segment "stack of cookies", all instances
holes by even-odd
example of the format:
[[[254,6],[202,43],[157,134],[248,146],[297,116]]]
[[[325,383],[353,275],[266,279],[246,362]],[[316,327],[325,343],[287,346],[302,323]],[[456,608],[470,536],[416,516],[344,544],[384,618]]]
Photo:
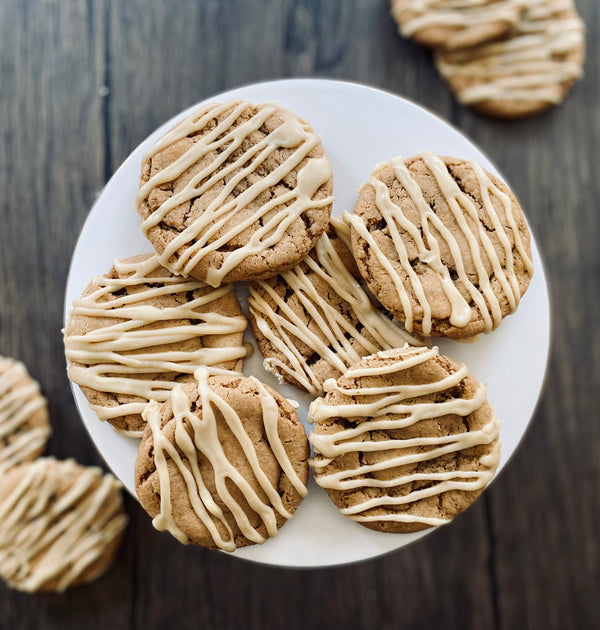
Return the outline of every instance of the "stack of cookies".
[[[12,587],[25,592],[44,591],[62,592],[69,587],[89,582],[102,574],[112,563],[122,540],[127,519],[124,511],[119,482],[110,475],[104,475],[100,469],[78,465],[73,460],[59,461],[53,458],[41,457],[50,433],[48,408],[39,386],[29,375],[24,365],[12,359],[0,357],[0,576]]]
[[[94,277],[74,307],[64,332],[69,378],[80,386],[98,417],[128,436],[141,438],[135,469],[135,491],[157,529],[168,531],[180,541],[230,551],[274,537],[307,494],[309,467],[344,515],[368,527],[398,534],[442,524],[466,508],[491,480],[500,458],[499,425],[482,387],[463,366],[440,354],[429,338],[436,336],[458,339],[492,331],[516,309],[532,275],[529,232],[519,204],[506,185],[473,161],[424,153],[409,159],[396,158],[378,165],[362,187],[353,213],[331,218],[333,182],[331,165],[311,124],[278,105],[235,102],[206,105],[168,132],[143,158],[137,205],[143,230],[156,252],[116,261],[107,275]],[[235,282],[249,283],[248,316],[267,371],[313,396],[308,418],[315,426],[309,438],[292,402],[243,370],[247,321],[232,287]]]
[[[483,114],[504,118],[513,118],[532,115],[562,102],[573,84],[582,74],[585,51],[584,26],[578,14],[573,0],[391,0],[392,14],[402,35],[434,50],[436,67],[460,102]]]

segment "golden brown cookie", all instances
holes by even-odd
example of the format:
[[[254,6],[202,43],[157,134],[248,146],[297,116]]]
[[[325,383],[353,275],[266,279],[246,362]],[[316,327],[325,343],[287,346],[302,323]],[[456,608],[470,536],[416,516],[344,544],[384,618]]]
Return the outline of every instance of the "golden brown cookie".
[[[194,280],[176,276],[160,265],[155,255],[141,255],[114,263],[108,275],[95,277],[80,299],[75,300],[64,335],[69,379],[80,386],[91,406],[101,420],[107,420],[119,431],[140,437],[145,426],[141,414],[148,400],[164,401],[176,383],[193,381],[193,371],[201,365],[211,365],[226,369],[241,370],[246,351],[243,345],[243,335],[247,324],[231,286],[214,289]]]
[[[469,337],[495,329],[504,316],[515,311],[533,273],[529,232],[519,204],[507,186],[475,162],[459,158],[443,157],[426,152],[406,160],[397,158],[378,166],[362,188],[353,214],[347,218],[351,222],[353,251],[361,274],[378,300],[402,322],[408,331],[426,336]]]
[[[523,0],[391,0],[392,15],[398,25],[402,35],[428,47],[446,50],[460,50],[492,41],[501,36],[516,23],[522,10]]]
[[[309,446],[304,428],[291,404],[276,392],[253,377],[230,374],[210,376],[207,367],[197,371],[198,383],[175,387],[169,400],[162,405],[151,403],[144,414],[148,423],[139,449],[135,467],[135,488],[141,504],[153,519],[153,524],[158,530],[168,531],[184,544],[192,543],[228,551],[252,544],[262,543],[277,532],[293,514],[307,492]]]
[[[376,307],[352,273],[355,268],[354,260],[345,242],[350,236],[348,226],[338,218],[333,218],[329,228],[306,259],[298,266],[271,279],[251,284],[249,299],[250,320],[259,350],[265,358],[264,367],[282,380],[293,384],[315,395],[321,395],[323,382],[329,378],[336,378],[362,357],[383,349],[401,346],[408,342],[417,345],[422,344]]]
[[[122,540],[127,522],[118,480],[96,468],[80,466],[72,460],[58,461],[52,458],[40,458],[34,462],[18,465],[6,472],[0,485],[0,575],[11,587],[26,592],[47,591],[62,592],[68,587],[90,582],[103,574],[112,563]]]
[[[314,245],[327,226],[332,204],[332,171],[319,137],[308,123],[291,112],[274,103],[255,105],[241,101],[232,101],[225,104],[207,104],[168,132],[144,157],[137,206],[142,219],[142,229],[159,254],[163,264],[179,275],[191,275],[213,286],[235,281],[261,279],[274,276],[300,262]]]
[[[437,348],[416,348],[408,346],[365,357],[336,381],[331,380],[325,383],[326,397],[314,400],[308,414],[315,427],[309,438],[314,450],[314,458],[311,463],[315,478],[343,514],[369,528],[385,532],[406,533],[445,523],[464,510],[476,499],[493,476],[500,459],[499,423],[486,399],[485,388],[470,375],[466,367],[439,353]]]
[[[563,0],[527,0],[525,12],[513,28],[499,41],[458,52],[439,52],[436,56],[436,66],[461,103],[471,106],[480,113],[505,118],[513,118],[535,114],[562,102],[574,83],[582,74],[585,51],[584,26],[572,2]]]
[[[51,432],[46,400],[42,395],[39,384],[29,376],[27,369],[21,362],[5,357],[0,357],[0,476],[11,466],[34,459],[42,454]]]
[[[33,460],[42,453],[51,432],[46,401],[40,391],[39,384],[30,377],[25,366],[16,360],[0,356],[0,475],[4,474],[7,469],[22,462]]]

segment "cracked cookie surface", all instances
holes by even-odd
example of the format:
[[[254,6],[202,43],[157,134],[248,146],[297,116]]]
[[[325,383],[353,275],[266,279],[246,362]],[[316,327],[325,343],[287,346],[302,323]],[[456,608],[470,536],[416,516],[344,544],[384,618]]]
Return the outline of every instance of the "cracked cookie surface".
[[[529,231],[519,203],[506,185],[475,162],[459,158],[441,157],[429,152],[404,160],[400,158],[378,165],[361,190],[353,215],[347,215],[352,227],[352,248],[361,274],[378,300],[402,322],[407,330],[426,336],[469,337],[495,329],[504,316],[515,311],[533,273]]]
[[[145,425],[141,414],[148,400],[164,401],[176,383],[193,381],[193,372],[202,364],[233,370],[241,370],[246,351],[243,345],[243,336],[247,323],[231,286],[214,289],[196,280],[179,277],[162,267],[155,255],[146,254],[115,262],[108,274],[94,278],[81,297],[75,300],[64,334],[69,379],[78,385],[101,420],[107,420],[120,432],[140,437]]]
[[[39,384],[29,375],[24,364],[13,359],[0,356],[0,476],[13,465],[32,460],[41,454],[51,433],[47,403],[40,390]]]
[[[278,530],[293,514],[307,492],[309,446],[304,428],[290,402],[253,377],[223,374],[210,376],[207,369],[201,368],[196,374],[198,382],[176,387],[163,405],[151,402],[145,413],[148,424],[139,448],[135,469],[135,486],[140,503],[153,519],[154,526],[159,530],[168,531],[181,542],[232,551],[239,547],[261,543],[276,535]]]
[[[163,264],[179,275],[191,275],[214,286],[236,281],[263,279],[290,268],[304,258],[327,227],[332,205],[332,170],[318,136],[307,122],[275,103],[255,105],[241,101],[206,105],[168,132],[144,157],[137,206],[142,219],[142,229],[155,248]]]
[[[0,576],[12,587],[25,592],[61,592],[70,587],[92,581],[106,571],[113,561],[122,541],[127,521],[121,493],[121,485],[111,474],[105,474],[98,468],[81,466],[73,460],[58,461],[53,458],[41,458],[11,468],[3,475],[0,487]]]
[[[483,114],[504,118],[514,118],[536,114],[562,102],[577,79],[582,76],[585,53],[585,28],[573,2],[562,0],[526,0],[523,14],[512,28],[499,40],[462,51],[438,51],[435,58],[437,68],[460,102]]]
[[[446,50],[460,50],[485,43],[501,36],[516,23],[522,11],[523,0],[458,0],[391,0],[392,15],[398,25],[401,34],[425,46]]]
[[[368,528],[391,533],[407,533],[446,523],[469,506],[479,495],[492,478],[500,460],[499,424],[485,396],[485,388],[470,375],[466,367],[439,353],[437,348],[416,348],[408,346],[365,357],[336,381],[332,380],[325,383],[326,396],[312,402],[308,417],[316,425],[309,438],[314,450],[311,466],[317,483],[322,486],[343,514]]]
[[[361,357],[383,349],[401,346],[408,342],[419,346],[422,342],[409,334],[373,303],[370,297],[357,280],[358,273],[355,262],[349,249],[349,227],[340,219],[335,216],[326,232],[306,259],[299,265],[273,279],[252,283],[249,298],[250,320],[258,348],[265,358],[264,367],[282,380],[293,384],[315,395],[321,395],[323,382],[329,378],[336,378]]]

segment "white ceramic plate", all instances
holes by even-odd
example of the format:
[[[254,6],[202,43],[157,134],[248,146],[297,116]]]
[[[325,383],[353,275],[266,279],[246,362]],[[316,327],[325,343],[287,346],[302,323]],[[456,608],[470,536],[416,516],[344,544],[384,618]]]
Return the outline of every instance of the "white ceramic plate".
[[[476,160],[493,173],[498,172],[476,147],[448,124],[414,104],[391,94],[355,84],[325,80],[299,79],[277,81],[247,86],[216,95],[208,101],[219,102],[240,98],[257,103],[276,101],[309,120],[322,138],[324,148],[333,165],[335,202],[332,211],[336,215],[353,208],[358,187],[366,180],[375,164],[396,156],[409,157],[423,150]],[[488,397],[501,421],[502,467],[514,451],[529,422],[542,387],[549,345],[549,303],[544,272],[534,238],[532,244],[535,274],[517,312],[503,321],[498,330],[470,344],[441,340],[440,351],[469,366],[474,376],[487,385]],[[311,567],[341,564],[376,556],[409,544],[432,530],[413,534],[385,534],[371,531],[341,516],[322,489],[311,480],[308,495],[291,521],[272,539],[262,545],[236,550],[234,556],[268,564],[296,567]],[[108,272],[114,258],[122,258],[153,250],[142,234],[134,204],[142,155],[165,131],[194,110],[195,106],[168,121],[133,151],[107,184],[88,216],[73,255],[65,297],[65,322],[73,300],[80,295],[93,276]],[[110,467],[134,496],[133,473],[138,441],[118,435],[108,423],[102,423],[90,409],[78,386],[73,386],[73,392],[81,417],[97,447]],[[262,356],[256,351],[245,363],[245,373],[256,375],[279,390],[285,397],[298,399],[300,416],[304,422],[310,397],[291,386],[281,386],[262,367]],[[247,304],[244,287],[239,287],[242,306]]]

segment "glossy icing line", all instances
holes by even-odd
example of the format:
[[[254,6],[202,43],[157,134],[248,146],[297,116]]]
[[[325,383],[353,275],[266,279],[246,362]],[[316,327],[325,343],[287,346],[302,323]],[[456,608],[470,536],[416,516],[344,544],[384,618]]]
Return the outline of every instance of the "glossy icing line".
[[[152,430],[155,463],[160,489],[160,512],[152,522],[156,529],[169,532],[185,545],[191,541],[178,526],[173,517],[170,474],[167,465],[167,459],[173,463],[184,480],[190,504],[195,514],[209,532],[216,546],[226,551],[235,551],[236,545],[230,524],[207,487],[198,463],[199,454],[210,462],[217,494],[228,509],[244,537],[255,543],[262,543],[267,539],[252,526],[244,509],[229,490],[226,483],[234,484],[252,510],[259,516],[266,529],[268,538],[277,534],[276,512],[287,519],[292,516],[284,507],[281,497],[261,467],[257,453],[238,413],[208,385],[211,370],[203,367],[196,371],[199,392],[198,409],[192,413],[190,400],[180,385],[172,391],[173,418],[176,424],[174,444],[162,433],[160,407],[157,403],[149,403],[144,416]],[[279,408],[275,399],[257,379],[249,377],[258,389],[267,439],[276,460],[300,496],[306,496],[307,489],[293,467],[278,433]],[[218,423],[216,409],[239,443],[255,477],[268,502],[264,501],[225,454],[218,433]]]
[[[0,449],[0,475],[9,468],[29,458],[41,448],[47,440],[50,433],[50,426],[33,427],[23,430],[28,421],[34,413],[45,406],[46,402],[40,392],[39,385],[34,381],[19,385],[19,381],[28,376],[25,366],[20,362],[7,358],[0,358],[0,440],[11,440]]]
[[[327,157],[309,158],[309,153],[320,144],[320,138],[306,122],[274,103],[263,104],[250,118],[237,126],[233,126],[250,106],[242,101],[232,101],[223,105],[209,104],[186,119],[165,135],[144,157],[144,161],[151,159],[166,148],[194,133],[205,129],[208,123],[225,114],[224,119],[194,142],[179,158],[141,185],[137,197],[138,208],[145,202],[153,189],[177,179],[190,167],[213,153],[218,152],[185,186],[166,200],[141,223],[146,235],[176,208],[206,193],[219,182],[230,178],[222,189],[195,220],[171,240],[160,255],[161,263],[176,273],[188,276],[206,255],[223,247],[252,225],[259,225],[247,243],[229,251],[221,266],[210,270],[207,280],[212,286],[219,286],[227,274],[249,256],[258,255],[277,244],[294,221],[309,209],[327,207],[334,198],[312,199],[316,192],[333,174]],[[234,199],[226,200],[237,185],[246,180],[276,151],[281,148],[292,149],[292,153],[269,174],[256,180]],[[244,212],[263,193],[280,182],[308,157],[298,174],[295,188],[271,199],[244,216]],[[281,117],[284,121],[262,140],[243,150],[241,157],[227,161],[250,134],[258,131],[273,114]]]
[[[411,0],[403,3],[398,2],[396,11],[403,9],[410,10],[414,15],[409,19],[405,19],[400,27],[401,34],[408,38],[424,28],[436,26],[464,28],[487,24],[491,22],[507,22],[512,24],[517,20],[524,0],[499,0],[491,3],[487,0]]]
[[[41,458],[28,465],[27,472],[15,487],[0,504],[0,565],[2,574],[9,584],[28,592],[35,591],[52,581],[57,581],[56,591],[63,591],[85,572],[87,568],[102,557],[107,547],[124,529],[128,519],[122,511],[120,495],[116,491],[122,486],[117,480],[96,468],[82,468],[72,460],[57,462],[51,459]],[[49,467],[57,463],[61,464],[60,478],[73,476],[74,482],[64,493],[56,496],[58,483]]]
[[[364,514],[373,508],[411,504],[422,499],[453,490],[477,491],[483,488],[492,478],[500,459],[499,444],[481,459],[483,469],[475,471],[445,471],[442,466],[430,472],[414,472],[376,478],[370,477],[371,473],[385,472],[401,466],[423,462],[435,462],[437,458],[481,445],[490,444],[499,437],[499,425],[495,416],[479,430],[435,437],[417,437],[401,439],[363,439],[369,432],[398,430],[412,426],[423,420],[438,419],[441,423],[446,415],[470,416],[486,403],[485,388],[480,383],[472,398],[464,399],[451,396],[442,402],[418,402],[420,397],[452,391],[469,373],[463,364],[459,370],[436,382],[414,385],[406,384],[375,387],[362,384],[362,379],[397,374],[431,360],[439,354],[438,347],[430,348],[414,348],[401,359],[383,369],[378,365],[370,368],[358,367],[351,369],[345,374],[344,379],[355,379],[355,387],[338,386],[333,378],[325,383],[327,392],[336,391],[350,398],[347,404],[327,404],[324,398],[317,398],[309,408],[309,420],[317,424],[326,423],[335,418],[357,419],[351,427],[330,433],[311,432],[309,439],[320,458],[311,460],[316,482],[324,488],[343,491],[363,488],[398,489],[407,484],[424,481],[430,484],[400,496],[393,496],[387,493],[375,498],[367,498],[340,511],[354,520],[361,522],[391,520],[402,522],[420,522],[427,525],[438,525],[447,521],[403,513],[382,515]],[[377,452],[387,456],[374,463],[360,464],[354,468],[333,473],[324,472],[332,460],[352,452],[363,453]],[[391,355],[387,352],[379,352],[380,359]]]
[[[416,247],[419,261],[425,264],[437,275],[443,292],[451,307],[450,322],[455,327],[465,327],[472,319],[470,301],[483,317],[485,332],[490,332],[500,323],[502,316],[499,300],[493,290],[483,256],[489,261],[492,273],[499,283],[508,301],[511,313],[515,310],[521,298],[512,245],[491,199],[497,200],[501,204],[508,227],[513,236],[515,250],[522,259],[529,275],[533,274],[533,265],[517,226],[510,198],[496,186],[480,165],[470,160],[467,164],[477,177],[484,209],[500,242],[505,260],[503,265],[469,195],[461,190],[442,159],[429,151],[418,154],[429,169],[445,199],[460,231],[467,241],[469,255],[474,265],[476,277],[473,281],[465,268],[464,256],[455,236],[436,214],[425,199],[421,188],[401,158],[390,160],[396,178],[406,191],[418,213],[419,224],[414,223],[391,198],[388,187],[376,177],[377,168],[366,184],[374,188],[376,206],[385,221],[399,260],[395,265],[383,251],[358,215],[346,215],[353,228],[367,243],[394,283],[404,311],[406,330],[414,330],[414,314],[410,294],[400,272],[405,274],[417,302],[422,311],[422,331],[428,337],[432,331],[432,311],[421,279],[414,269],[401,231],[409,235]],[[441,245],[437,233],[448,247],[457,276],[456,280],[452,278],[448,267],[441,257]],[[455,285],[459,280],[469,296],[468,302]]]
[[[284,355],[287,362],[271,357],[264,360],[265,369],[276,374],[286,373],[315,396],[322,392],[322,383],[299,348],[296,339],[342,373],[363,356],[384,349],[401,346],[408,342],[414,345],[422,345],[420,341],[410,335],[375,307],[364,290],[348,270],[334,247],[328,234],[324,233],[316,245],[314,258],[309,255],[301,265],[279,275],[285,284],[294,292],[310,319],[310,328],[268,282],[256,283],[274,303],[274,307],[255,289],[251,286],[249,298],[249,307],[258,328],[268,341]],[[358,320],[359,329],[337,308],[329,303],[311,280],[311,276],[325,281],[331,292],[337,294],[347,303]],[[334,222],[336,232],[341,239],[345,240],[343,221]]]
[[[243,332],[248,324],[244,315],[230,316],[209,311],[203,312],[196,310],[213,303],[232,292],[231,286],[211,290],[206,294],[170,307],[157,307],[144,303],[152,299],[190,293],[207,286],[198,281],[171,276],[165,277],[156,273],[161,267],[156,255],[139,262],[115,261],[114,266],[119,277],[112,279],[102,276],[94,278],[94,289],[90,294],[74,300],[71,317],[115,318],[115,322],[80,335],[65,334],[65,346],[69,377],[74,383],[101,392],[138,396],[144,400],[111,406],[91,405],[101,420],[142,413],[148,400],[164,401],[177,383],[173,380],[165,380],[136,378],[145,374],[193,374],[199,365],[211,365],[236,360],[245,356],[246,348],[242,346],[217,348],[203,347],[192,351],[176,350],[166,346],[214,335],[225,335]],[[130,291],[122,296],[123,289]]]
[[[563,83],[578,79],[582,73],[582,64],[558,57],[572,53],[583,46],[585,29],[582,20],[576,15],[572,0],[528,0],[527,8],[508,38],[465,51],[438,55],[436,61],[439,71],[449,80],[464,79],[467,83],[457,91],[457,97],[462,103],[473,104],[488,100],[542,101],[556,104],[562,100],[564,94]],[[570,12],[572,17],[560,17],[561,12]]]

